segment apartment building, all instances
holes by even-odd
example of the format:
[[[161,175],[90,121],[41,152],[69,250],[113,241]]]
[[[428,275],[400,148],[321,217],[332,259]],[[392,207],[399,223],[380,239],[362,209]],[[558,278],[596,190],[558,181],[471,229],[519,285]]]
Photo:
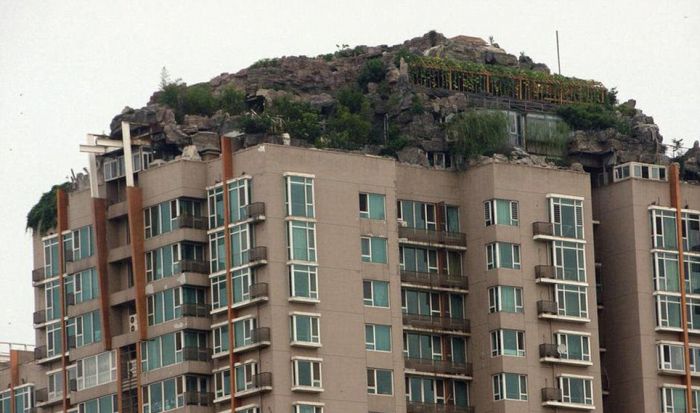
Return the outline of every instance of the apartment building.
[[[336,412],[505,412],[602,411],[603,404],[593,237],[593,201],[588,173],[494,161],[459,172],[398,163],[394,159],[265,143],[236,151],[223,136],[220,156],[153,162],[148,144],[112,150],[96,159],[91,188],[59,193],[57,227],[53,233],[34,237],[36,359],[21,380],[32,400],[20,409],[3,406],[2,412],[132,412],[157,413],[166,411],[331,413]],[[0,371],[0,401],[17,394],[19,387],[5,388],[12,380]]]
[[[609,388],[605,409],[612,412],[650,412],[679,413],[697,410],[700,394],[697,361],[700,354],[700,295],[700,264],[698,246],[700,238],[700,190],[696,185],[678,181],[678,165],[665,166],[631,163],[616,166],[606,185],[594,189],[594,216],[600,223],[596,229],[596,257],[600,264],[598,271],[602,287],[601,302],[602,306],[601,331],[604,343],[603,364]]]

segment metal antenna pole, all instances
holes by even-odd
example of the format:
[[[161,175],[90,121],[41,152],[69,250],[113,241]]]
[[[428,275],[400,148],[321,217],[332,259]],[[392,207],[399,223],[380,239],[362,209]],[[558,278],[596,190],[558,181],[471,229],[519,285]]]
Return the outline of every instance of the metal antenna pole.
[[[556,30],[556,39],[557,53],[558,69],[558,73],[561,75],[560,53],[559,48],[559,39],[558,30]]]

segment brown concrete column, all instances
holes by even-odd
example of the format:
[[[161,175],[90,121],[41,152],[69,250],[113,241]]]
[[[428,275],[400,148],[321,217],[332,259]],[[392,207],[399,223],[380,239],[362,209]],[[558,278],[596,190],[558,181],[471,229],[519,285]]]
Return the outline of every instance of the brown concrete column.
[[[60,318],[61,322],[61,360],[63,384],[63,392],[62,403],[63,411],[67,412],[70,407],[68,396],[68,390],[69,392],[67,367],[68,361],[65,353],[69,351],[68,344],[66,321],[67,313],[65,295],[65,255],[63,239],[63,232],[68,230],[68,195],[62,188],[58,188],[56,193],[57,217],[58,249],[59,273]]]
[[[103,341],[106,350],[111,350],[112,344],[111,342],[112,338],[110,322],[109,284],[108,281],[108,256],[106,226],[106,204],[105,199],[99,198],[92,198],[93,223],[97,261],[97,271],[100,295],[100,304],[101,318],[103,333]]]
[[[682,338],[684,346],[685,374],[686,396],[688,411],[692,411],[693,406],[692,387],[692,379],[690,367],[690,354],[689,337],[687,321],[687,305],[685,281],[684,255],[682,233],[682,212],[680,187],[679,164],[674,162],[669,168],[669,178],[671,202],[673,208],[675,208],[676,216],[678,257],[680,289],[681,295],[681,308]]]
[[[19,354],[17,350],[10,349],[10,402],[11,412],[15,412],[15,392],[14,388],[19,384]]]
[[[230,223],[230,207],[227,189],[227,181],[233,177],[233,165],[231,141],[223,136],[221,138],[222,176],[224,211],[224,233],[225,257],[227,306],[229,353],[230,379],[230,388],[231,402],[230,411],[233,413],[238,406],[235,396],[235,364],[236,360],[234,352],[234,341],[233,320],[235,317],[235,312],[232,306],[233,296],[233,286],[230,273],[232,266],[231,258]]]

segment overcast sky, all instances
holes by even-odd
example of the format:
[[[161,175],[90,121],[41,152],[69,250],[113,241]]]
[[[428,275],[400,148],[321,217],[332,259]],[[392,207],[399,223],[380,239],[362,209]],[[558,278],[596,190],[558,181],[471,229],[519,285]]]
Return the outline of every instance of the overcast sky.
[[[315,55],[336,51],[336,44],[360,45],[395,44],[434,29],[450,37],[462,34],[493,39],[515,56],[522,52],[556,69],[555,29],[560,33],[562,74],[599,80],[609,87],[617,87],[622,101],[633,97],[644,111],[655,118],[667,143],[673,138],[684,138],[688,145],[700,137],[700,0],[512,1],[287,1],[123,1],[119,2],[0,0],[0,201],[0,341],[34,342],[33,311],[31,240],[25,229],[25,215],[44,191],[87,165],[86,157],[77,151],[87,132],[108,132],[110,119],[125,106],[142,107],[158,85],[161,68],[166,65],[172,76],[188,83],[206,81],[222,72],[236,72],[261,58],[288,55]]]

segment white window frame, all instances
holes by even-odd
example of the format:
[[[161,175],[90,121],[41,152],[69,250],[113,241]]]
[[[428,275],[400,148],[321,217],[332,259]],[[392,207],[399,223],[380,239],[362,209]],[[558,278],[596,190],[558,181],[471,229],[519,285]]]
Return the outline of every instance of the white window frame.
[[[116,365],[116,356],[115,351],[108,351],[78,360],[76,363],[76,379],[78,391],[95,387],[116,381],[117,366]],[[106,360],[109,365],[109,370],[105,372],[100,371],[100,360]],[[94,375],[86,371],[88,367],[85,365],[89,363],[94,363]],[[94,383],[85,383],[92,377],[94,377]],[[109,377],[105,379],[105,374]]]
[[[515,313],[524,313],[523,296],[523,292],[521,287],[509,286],[505,286],[497,285],[489,288],[489,313],[503,312],[503,300],[502,296],[504,287],[513,288],[515,308]]]
[[[365,346],[367,351],[380,352],[388,353],[392,352],[393,343],[392,342],[393,337],[391,325],[386,325],[366,323],[365,326]],[[377,332],[377,327],[384,327],[388,328],[389,338],[389,350],[381,350],[377,349]],[[372,335],[371,339],[367,337],[367,331],[368,327],[372,331]]]
[[[494,242],[486,245],[486,254],[487,270],[498,269],[506,269],[521,270],[521,249],[519,244],[504,242]],[[511,253],[513,257],[513,267],[501,267],[500,246],[502,244],[511,246]]]
[[[300,390],[309,389],[317,391],[319,390],[323,390],[322,377],[322,363],[323,359],[319,358],[299,357],[292,357],[292,371],[293,385],[292,390]],[[300,362],[305,363],[310,363],[311,385],[304,385],[300,384],[299,375],[299,370],[298,366]],[[318,377],[315,377],[315,366],[318,366]]]
[[[558,377],[558,383],[562,393],[562,402],[569,404],[578,405],[593,406],[593,401],[592,378],[588,377],[569,375],[562,375]],[[584,384],[584,399],[583,403],[572,401],[570,391],[570,380],[582,380]]]
[[[387,281],[378,280],[374,280],[364,279],[363,282],[363,302],[364,306],[378,308],[390,308],[390,283]],[[387,293],[387,306],[379,305],[375,304],[375,283],[381,283],[386,285]],[[364,284],[369,282],[370,286],[370,293],[371,297],[364,297]]]
[[[292,312],[290,315],[290,331],[291,345],[302,345],[321,346],[320,320],[321,314],[317,313]],[[298,323],[302,317],[309,320],[310,341],[305,341],[300,339],[297,334]]]
[[[500,329],[491,331],[491,357],[496,357],[500,356],[509,357],[523,357],[526,355],[525,344],[525,331],[509,329]],[[505,354],[505,345],[504,334],[507,332],[515,332],[516,336],[516,345],[517,347],[515,355],[509,354]]]
[[[554,338],[558,348],[558,350],[562,348],[566,350],[562,352],[560,350],[559,355],[561,359],[578,361],[591,362],[591,349],[590,336],[583,334],[578,334],[571,332],[558,331],[554,333]],[[573,337],[577,338],[581,340],[582,358],[578,359],[570,357],[568,352],[569,344],[569,340]],[[587,352],[583,351],[587,349]]]
[[[501,400],[528,401],[527,382],[527,375],[525,375],[514,373],[507,373],[503,372],[492,376],[493,392],[493,397],[495,401]],[[517,399],[508,398],[506,387],[506,375],[514,375],[518,377],[519,391],[519,398]]]
[[[484,210],[485,226],[500,225],[519,226],[519,202],[515,200],[499,199],[492,199],[484,202]],[[497,202],[500,201],[508,202],[510,214],[509,224],[498,224]]]
[[[367,375],[368,381],[367,386],[367,390],[368,394],[386,396],[393,396],[394,392],[394,381],[393,370],[388,369],[372,368],[367,367]],[[390,393],[378,393],[378,384],[377,375],[378,371],[389,372],[391,380],[391,388]],[[370,375],[370,371],[374,383],[369,383]]]
[[[287,225],[288,247],[288,259],[293,262],[315,263],[317,260],[317,249],[316,230],[314,222],[290,220]],[[305,231],[306,235],[306,247],[305,245],[306,255],[310,258],[314,259],[302,260],[294,257],[295,245],[294,244],[293,233],[295,229]]]
[[[305,301],[318,302],[319,298],[318,287],[318,274],[316,265],[300,264],[291,264],[288,269],[289,275],[289,286],[290,300],[299,301]],[[309,288],[309,295],[308,297],[297,295],[297,293],[294,280],[297,272],[306,274],[306,276]],[[305,267],[308,269],[297,268],[299,267]]]
[[[587,287],[578,285],[560,284],[555,284],[555,295],[558,308],[558,316],[579,318],[584,319],[588,319],[588,302]],[[580,311],[578,315],[572,315],[566,314],[566,302],[568,294],[575,293],[579,302]],[[562,293],[560,298],[560,292]]]
[[[287,216],[293,216],[292,211],[291,195],[292,193],[292,185],[300,185],[304,187],[305,210],[305,215],[300,216],[298,217],[315,218],[315,187],[314,183],[315,179],[313,175],[290,173],[284,173],[286,193],[285,203]],[[303,179],[303,182],[292,182],[292,177]],[[308,199],[308,194],[307,190],[309,186],[311,189],[311,200]]]
[[[575,235],[573,238],[562,235],[556,235],[559,237],[575,240],[585,240],[584,221],[583,200],[577,197],[558,196],[549,196],[550,217],[550,221],[553,225],[555,235],[557,231],[557,226],[561,227],[563,224],[561,221],[561,206],[572,207],[569,203],[573,203],[575,222],[574,229]],[[559,233],[563,232],[560,228]]]

